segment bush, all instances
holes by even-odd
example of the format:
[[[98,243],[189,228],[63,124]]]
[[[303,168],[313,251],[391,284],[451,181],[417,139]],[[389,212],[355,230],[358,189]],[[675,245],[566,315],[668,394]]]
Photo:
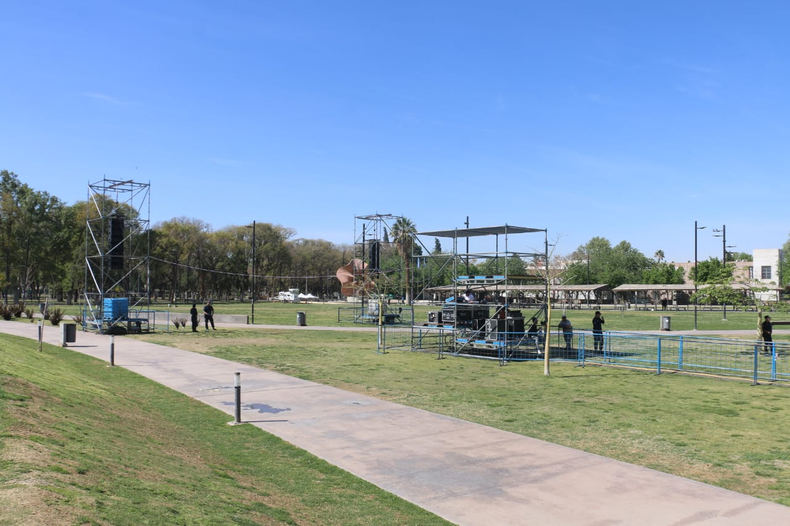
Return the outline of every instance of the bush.
[[[0,315],[4,320],[9,321],[13,318],[13,313],[10,307],[4,305],[0,305]]]
[[[23,304],[12,305],[11,310],[13,316],[17,318],[21,318],[24,308],[24,304]]]
[[[79,326],[82,326],[83,324],[84,319],[83,315],[79,314],[77,315],[73,315],[72,318]]]
[[[63,310],[59,308],[55,308],[47,311],[49,315],[48,318],[51,324],[56,326],[60,323],[64,316]]]
[[[32,322],[35,320],[33,320],[34,316],[34,310],[31,308],[26,308],[24,311],[27,318]]]

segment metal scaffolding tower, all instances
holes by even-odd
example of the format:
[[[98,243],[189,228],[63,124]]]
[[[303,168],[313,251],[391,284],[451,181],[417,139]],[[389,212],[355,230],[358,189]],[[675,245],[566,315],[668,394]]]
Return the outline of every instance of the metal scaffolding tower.
[[[126,180],[104,179],[96,183],[89,184],[86,212],[84,311],[84,324],[103,332],[125,320],[134,319],[138,328],[142,319],[129,317],[128,310],[147,308],[150,304],[150,184]],[[108,309],[106,299],[128,299],[128,306],[121,315],[114,307]]]

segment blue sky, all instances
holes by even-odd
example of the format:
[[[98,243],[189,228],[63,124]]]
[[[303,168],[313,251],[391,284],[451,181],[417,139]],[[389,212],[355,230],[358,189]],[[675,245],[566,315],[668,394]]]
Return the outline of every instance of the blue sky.
[[[740,251],[781,246],[788,238],[788,72],[790,4],[781,2],[661,1],[338,1],[70,1],[2,0],[3,44],[0,53],[0,168],[16,172],[25,183],[72,203],[86,198],[88,184],[106,178],[151,182],[151,221],[183,216],[203,219],[215,229],[256,220],[292,227],[299,237],[354,243],[354,216],[382,213],[408,216],[424,231],[461,227],[468,215],[472,226],[508,224],[548,229],[558,253],[569,253],[595,236],[628,241],[650,257],[660,248],[669,260],[694,260],[694,220],[709,228],[699,233],[699,259],[721,255],[722,244],[710,230],[727,225],[727,243]]]

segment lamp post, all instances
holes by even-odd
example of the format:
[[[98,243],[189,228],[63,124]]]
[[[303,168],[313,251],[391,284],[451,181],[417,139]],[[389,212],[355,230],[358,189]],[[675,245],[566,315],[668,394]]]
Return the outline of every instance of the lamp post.
[[[697,330],[697,321],[698,301],[696,293],[697,293],[697,281],[698,277],[697,272],[697,266],[698,262],[697,258],[698,238],[697,231],[707,228],[705,226],[699,227],[697,222],[695,219],[694,245],[695,243],[694,253],[695,251],[694,276],[694,286],[695,294],[694,303],[694,330]]]
[[[468,276],[470,272],[469,263],[469,236],[467,231],[466,235],[466,272],[467,276]],[[466,220],[465,225],[467,230],[469,229],[469,216],[466,216]]]
[[[726,266],[726,262],[727,250],[728,246],[726,244],[726,225],[723,225],[721,230],[717,229],[713,229],[713,232],[717,232],[717,234],[714,234],[714,237],[721,237],[723,245],[722,260],[722,268],[724,269]],[[726,310],[726,298],[723,304],[723,321],[727,321]]]
[[[254,324],[254,313],[256,294],[255,286],[256,264],[256,221],[253,221],[252,227],[252,243],[251,286],[251,324]],[[251,228],[248,225],[247,228]]]

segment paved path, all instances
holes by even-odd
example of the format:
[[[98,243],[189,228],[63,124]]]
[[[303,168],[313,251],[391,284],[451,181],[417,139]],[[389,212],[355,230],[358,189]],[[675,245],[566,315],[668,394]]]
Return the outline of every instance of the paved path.
[[[115,336],[115,365],[124,367],[230,414],[234,415],[234,372],[241,372],[243,408],[242,419],[450,521],[465,525],[584,525],[593,526],[790,524],[790,508],[697,482],[472,423],[400,405],[204,355]],[[68,348],[109,362],[110,336],[78,332],[76,342]],[[0,321],[0,332],[37,339],[37,324]],[[45,325],[45,342],[60,345],[60,329]]]

